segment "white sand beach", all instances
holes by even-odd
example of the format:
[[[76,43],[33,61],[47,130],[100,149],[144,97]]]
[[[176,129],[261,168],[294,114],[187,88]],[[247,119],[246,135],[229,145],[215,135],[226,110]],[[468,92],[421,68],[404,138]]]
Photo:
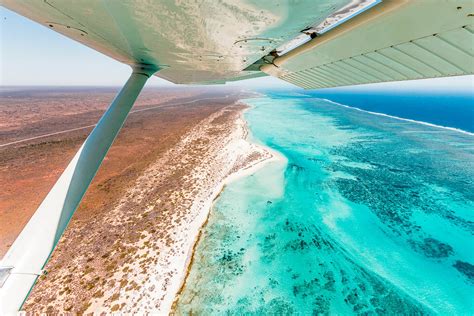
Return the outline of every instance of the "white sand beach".
[[[246,105],[237,102],[212,114],[204,119],[181,138],[176,145],[161,155],[143,171],[133,184],[121,195],[120,201],[109,210],[86,225],[77,221],[71,224],[46,268],[50,273],[39,280],[25,306],[25,310],[37,312],[78,310],[77,305],[86,302],[80,310],[86,313],[106,313],[118,311],[125,313],[147,313],[168,314],[177,295],[185,280],[195,244],[212,207],[213,202],[227,183],[251,174],[270,161],[283,158],[268,148],[250,142],[246,122],[243,116]],[[68,248],[77,247],[77,238],[80,238],[80,250],[70,255]]]

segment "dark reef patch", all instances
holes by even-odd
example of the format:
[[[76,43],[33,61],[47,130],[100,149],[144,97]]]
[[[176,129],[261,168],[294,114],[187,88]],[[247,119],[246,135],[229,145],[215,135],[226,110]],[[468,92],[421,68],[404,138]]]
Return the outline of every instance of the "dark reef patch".
[[[411,240],[409,241],[413,248],[418,251],[423,253],[426,257],[433,258],[445,258],[451,256],[453,253],[453,248],[449,245],[441,242],[433,238],[426,238],[421,242]]]
[[[454,267],[460,272],[468,278],[469,280],[474,282],[474,265],[471,264],[467,262],[464,262],[459,260],[455,262],[456,263],[452,266]]]

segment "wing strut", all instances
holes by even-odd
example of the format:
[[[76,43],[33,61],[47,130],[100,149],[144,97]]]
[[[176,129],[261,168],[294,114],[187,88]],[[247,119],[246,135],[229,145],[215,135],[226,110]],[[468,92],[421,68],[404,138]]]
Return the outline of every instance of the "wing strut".
[[[26,299],[36,280],[40,276],[45,265],[100,166],[102,161],[121,128],[130,110],[148,78],[159,69],[148,65],[139,65],[134,68],[130,77],[69,164],[6,254],[0,263],[0,315],[16,314]]]

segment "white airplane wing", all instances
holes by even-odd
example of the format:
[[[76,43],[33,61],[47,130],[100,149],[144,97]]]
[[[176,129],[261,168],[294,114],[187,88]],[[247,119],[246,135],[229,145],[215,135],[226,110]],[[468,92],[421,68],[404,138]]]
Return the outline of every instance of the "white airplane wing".
[[[270,75],[308,89],[391,81],[474,74],[474,0],[220,0],[175,1],[171,0],[80,0],[2,0],[2,5],[42,25],[133,67],[132,75],[84,143],[0,263],[0,315],[15,314],[19,310],[66,227],[149,76],[155,75],[175,83],[218,83],[261,76]]]
[[[77,1],[51,0],[3,0],[2,5],[28,18],[117,60],[130,65],[138,63],[155,65],[161,69],[156,75],[175,83],[198,83],[231,79],[241,76],[262,76],[261,71],[242,71],[246,68],[273,50],[299,34],[301,30],[324,20],[327,16],[351,2],[351,0],[311,1],[237,0],[217,1],[213,0],[191,1],[109,1],[86,0]]]
[[[312,89],[382,82],[474,74],[474,1],[416,0],[385,0],[373,8],[362,13],[333,29],[320,35],[280,57],[273,59],[271,64],[263,65],[260,69],[266,73],[305,88]]]
[[[47,27],[126,64],[151,64],[161,69],[155,75],[175,83],[215,83],[256,77],[268,74],[302,87],[313,89],[326,87],[470,74],[474,73],[473,49],[474,43],[474,2],[470,0],[381,0],[282,1],[271,0],[181,1],[125,1],[3,0],[2,5]]]

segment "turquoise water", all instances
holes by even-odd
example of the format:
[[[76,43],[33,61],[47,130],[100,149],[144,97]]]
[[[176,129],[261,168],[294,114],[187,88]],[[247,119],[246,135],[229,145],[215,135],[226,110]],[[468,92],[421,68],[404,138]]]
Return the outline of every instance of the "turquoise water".
[[[287,160],[268,164],[254,175],[236,181],[227,186],[215,204],[197,247],[190,273],[177,305],[178,313],[223,314],[460,314],[474,315],[474,189],[474,136],[456,132],[388,118],[342,107],[316,98],[269,94],[265,97],[245,100],[253,108],[245,114],[254,139],[285,155]]]

